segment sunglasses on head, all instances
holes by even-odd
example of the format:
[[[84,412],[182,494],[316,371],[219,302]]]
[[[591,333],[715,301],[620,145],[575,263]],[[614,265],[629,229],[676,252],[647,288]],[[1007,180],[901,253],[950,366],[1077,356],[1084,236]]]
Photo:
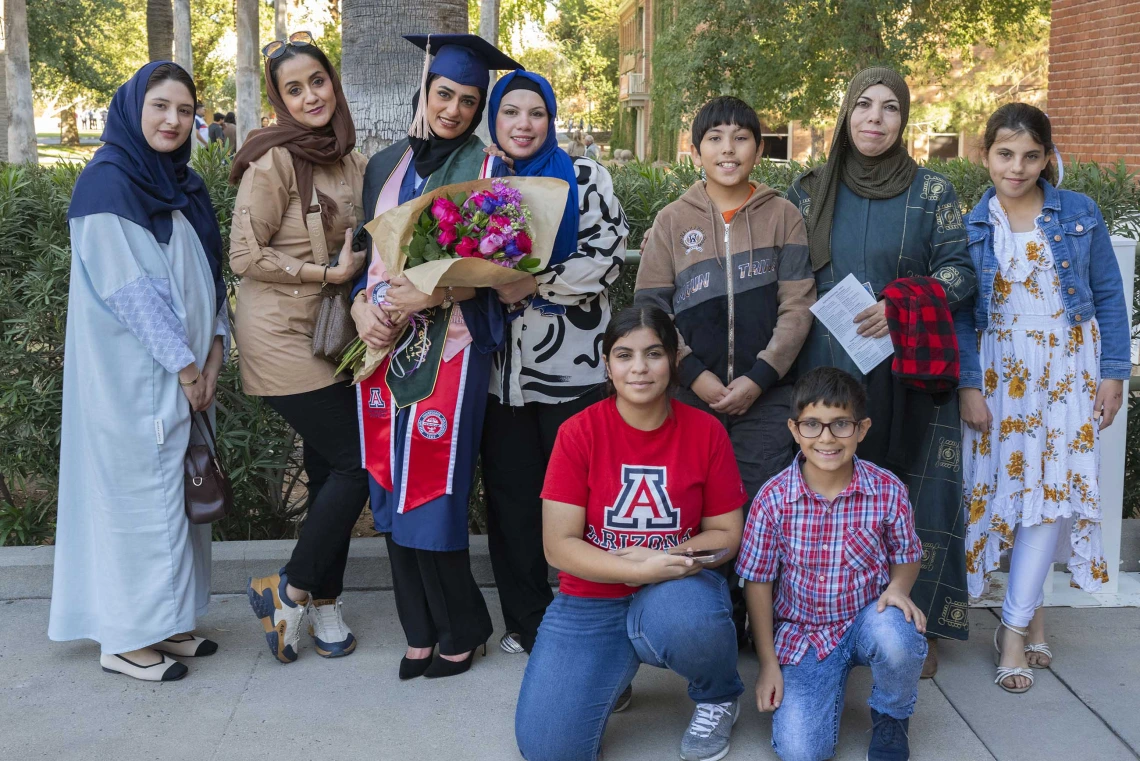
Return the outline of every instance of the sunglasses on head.
[[[276,40],[267,44],[261,51],[264,57],[270,59],[280,58],[287,46],[304,47],[313,43],[313,38],[310,32],[306,31],[299,31],[290,35],[287,40]]]

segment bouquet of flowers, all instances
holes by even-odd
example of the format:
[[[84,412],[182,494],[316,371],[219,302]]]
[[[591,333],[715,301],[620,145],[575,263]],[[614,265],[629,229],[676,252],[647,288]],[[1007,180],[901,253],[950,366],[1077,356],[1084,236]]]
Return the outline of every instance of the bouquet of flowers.
[[[531,210],[522,202],[522,192],[495,179],[489,190],[473,193],[466,197],[459,193],[454,199],[444,195],[435,198],[430,207],[422,213],[414,225],[412,238],[403,250],[407,258],[405,267],[409,268],[433,261],[448,259],[477,257],[499,266],[516,269],[533,274],[539,271],[540,260],[532,255],[533,243],[530,231]]]
[[[382,304],[387,281],[402,274],[421,292],[430,293],[438,286],[493,287],[542,271],[548,262],[569,190],[567,183],[559,179],[536,177],[503,177],[444,186],[382,214],[366,225],[378,253],[369,269],[367,289],[371,303]],[[353,369],[355,382],[368,378],[381,363],[389,351],[368,349],[358,338],[347,348],[337,372]],[[412,315],[407,331],[426,333],[423,316]]]

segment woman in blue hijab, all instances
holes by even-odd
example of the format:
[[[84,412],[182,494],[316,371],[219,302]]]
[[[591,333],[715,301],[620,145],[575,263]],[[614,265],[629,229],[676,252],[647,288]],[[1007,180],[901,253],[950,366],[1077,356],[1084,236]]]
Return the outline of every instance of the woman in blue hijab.
[[[191,410],[212,416],[216,382],[225,357],[228,322],[221,268],[222,242],[211,202],[202,179],[189,167],[196,95],[193,81],[183,69],[167,61],[145,65],[113,96],[100,148],[77,180],[69,210],[72,257],[66,334],[57,533],[49,634],[52,640],[92,639],[100,643],[103,670],[152,682],[180,679],[189,669],[173,658],[212,655],[218,645],[193,634],[198,617],[205,614],[210,590],[210,526],[190,524],[185,513],[183,461],[192,433]]]
[[[540,75],[518,69],[498,80],[489,98],[488,127],[496,147],[488,150],[512,160],[515,175],[563,178],[571,188],[548,267],[542,272],[498,289],[501,301],[511,310],[506,348],[494,357],[481,449],[488,513],[489,550],[507,631],[499,643],[507,653],[530,652],[547,606],[553,600],[543,548],[540,494],[556,434],[562,422],[602,398],[601,387],[605,378],[600,341],[610,318],[609,290],[622,273],[628,224],[605,167],[589,158],[572,158],[558,146],[556,132],[557,103],[550,83]]]

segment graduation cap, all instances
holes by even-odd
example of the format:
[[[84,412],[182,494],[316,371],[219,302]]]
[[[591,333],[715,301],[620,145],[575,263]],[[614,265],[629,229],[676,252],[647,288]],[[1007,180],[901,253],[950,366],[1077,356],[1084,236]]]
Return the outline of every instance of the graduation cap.
[[[404,35],[405,39],[426,52],[421,84],[421,99],[409,133],[413,137],[427,138],[430,134],[425,109],[427,79],[429,74],[436,74],[466,86],[473,86],[485,91],[489,85],[489,70],[507,70],[524,69],[522,65],[479,36],[471,34],[429,34],[425,35]]]

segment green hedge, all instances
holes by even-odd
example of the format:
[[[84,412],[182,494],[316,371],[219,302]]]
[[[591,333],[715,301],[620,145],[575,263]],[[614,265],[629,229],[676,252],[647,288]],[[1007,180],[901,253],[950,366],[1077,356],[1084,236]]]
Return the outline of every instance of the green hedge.
[[[64,164],[44,167],[0,165],[0,415],[0,545],[50,543],[54,533],[65,317],[70,257],[66,209],[80,166]],[[234,478],[237,495],[236,513],[213,528],[218,539],[276,538],[293,537],[304,508],[304,479],[296,435],[266,404],[243,393],[235,355],[219,381],[219,445]],[[629,248],[637,248],[659,210],[684,192],[700,174],[687,162],[669,167],[633,163],[611,169],[617,194],[630,220]],[[1135,176],[1121,164],[1111,167],[1074,163],[1066,173],[1065,186],[1096,198],[1114,232],[1140,238],[1140,190]],[[195,166],[209,185],[224,237],[227,242],[235,191],[226,181],[228,167],[220,149],[206,149],[195,154]],[[964,160],[928,164],[951,178],[966,209],[974,204],[989,183],[985,169]],[[1129,458],[1126,473],[1126,513],[1140,514],[1140,454],[1140,402],[1130,411]],[[763,162],[752,176],[781,191],[805,168],[795,163]],[[636,268],[630,266],[614,288],[614,303],[617,308],[631,301]],[[470,516],[473,532],[486,527],[480,487],[477,483]],[[232,296],[237,281],[227,267],[226,274]]]

